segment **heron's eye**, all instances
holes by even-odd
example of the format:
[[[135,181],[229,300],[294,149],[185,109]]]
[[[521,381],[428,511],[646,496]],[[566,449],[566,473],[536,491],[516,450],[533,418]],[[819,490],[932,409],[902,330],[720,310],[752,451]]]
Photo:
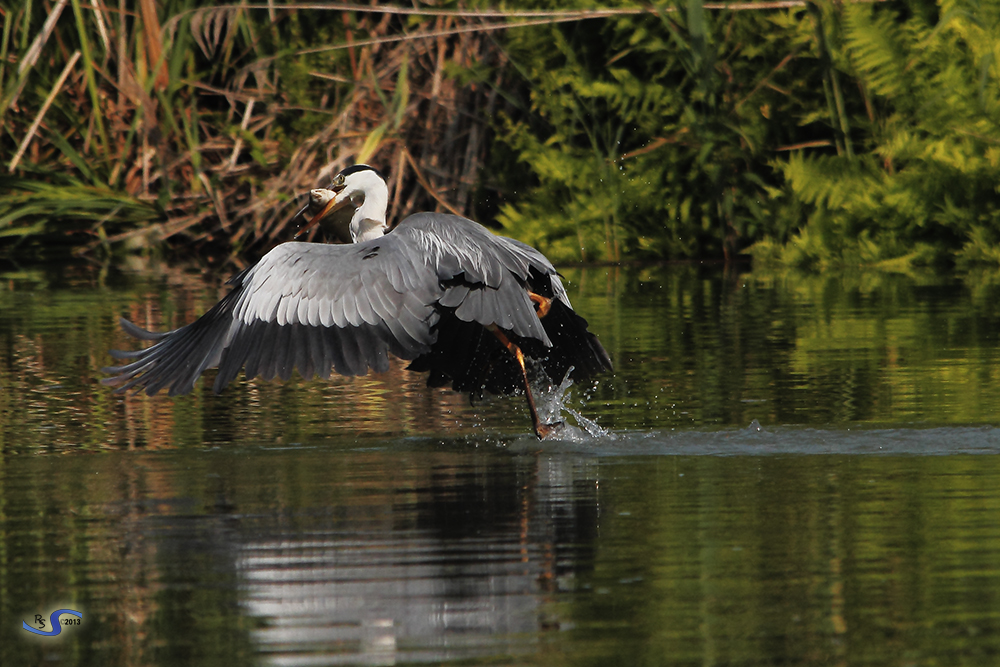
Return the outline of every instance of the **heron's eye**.
[[[342,174],[338,174],[333,181],[329,189],[338,192],[344,189],[345,185],[345,179]]]

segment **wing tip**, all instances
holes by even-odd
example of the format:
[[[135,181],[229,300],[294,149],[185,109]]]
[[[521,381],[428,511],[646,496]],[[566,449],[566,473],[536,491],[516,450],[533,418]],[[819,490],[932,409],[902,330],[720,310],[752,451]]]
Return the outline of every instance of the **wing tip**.
[[[153,332],[140,327],[124,317],[119,317],[119,324],[126,333],[135,338],[142,340],[152,340],[150,341],[160,340],[168,334],[166,333]]]

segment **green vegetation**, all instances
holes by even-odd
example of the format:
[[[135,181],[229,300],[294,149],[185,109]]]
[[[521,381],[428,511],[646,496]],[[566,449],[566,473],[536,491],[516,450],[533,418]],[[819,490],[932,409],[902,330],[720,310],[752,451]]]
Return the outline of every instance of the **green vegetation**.
[[[671,13],[508,32],[508,50],[530,84],[533,116],[508,122],[500,138],[534,174],[539,185],[504,208],[499,218],[511,231],[562,258],[616,260],[622,257],[727,258],[746,246],[756,258],[806,267],[846,265],[1000,261],[995,245],[1000,234],[1000,3],[945,2],[823,4],[778,11],[706,11],[698,1]]]
[[[997,263],[1000,223],[1000,4],[944,2],[930,17],[915,11],[906,21],[890,9],[848,4],[841,15],[843,44],[836,65],[852,74],[854,95],[864,101],[865,115],[850,121],[859,128],[854,155],[797,155],[779,165],[786,180],[785,196],[808,210],[808,220],[793,236],[781,255],[791,263],[848,264],[948,261]]]
[[[531,83],[532,118],[508,123],[501,137],[537,175],[540,186],[503,209],[501,219],[510,230],[562,258],[613,260],[634,256],[684,258],[733,256],[740,247],[774,228],[775,210],[766,190],[780,186],[771,164],[776,146],[796,141],[797,108],[785,99],[802,96],[807,104],[816,97],[794,81],[814,74],[814,64],[799,60],[800,70],[791,75],[784,57],[804,50],[797,23],[789,13],[747,12],[712,17],[695,1],[682,11],[577,25],[508,32],[512,60],[525,62],[524,74]]]
[[[52,246],[55,240],[92,253],[196,244],[218,246],[235,258],[289,237],[299,197],[348,163],[370,160],[389,174],[395,219],[421,209],[450,210],[493,223],[562,261],[685,258],[730,260],[747,251],[757,260],[817,269],[836,265],[1000,264],[1000,2],[969,0],[834,3],[823,0],[794,7],[721,9],[698,0],[649,8],[624,5],[595,11],[533,4],[531,9],[460,10],[451,5],[413,9],[298,9],[280,4],[206,5],[196,0],[97,2],[0,2],[0,155],[0,253]]]

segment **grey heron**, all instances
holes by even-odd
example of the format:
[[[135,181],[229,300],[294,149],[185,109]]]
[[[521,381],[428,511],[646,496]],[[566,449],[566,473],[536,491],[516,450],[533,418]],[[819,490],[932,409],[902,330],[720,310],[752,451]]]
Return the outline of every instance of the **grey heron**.
[[[389,189],[378,171],[367,165],[356,165],[341,171],[327,189],[312,191],[314,216],[302,231],[328,218],[345,244],[286,242],[275,247],[254,265],[227,281],[233,289],[195,322],[164,333],[149,332],[122,318],[121,325],[128,334],[154,343],[138,351],[111,351],[114,358],[132,361],[103,369],[114,376],[102,380],[120,393],[132,389],[152,395],[166,388],[171,396],[188,393],[204,370],[218,366],[213,388],[217,394],[244,369],[246,378],[289,379],[294,368],[307,380],[315,374],[328,379],[331,370],[347,376],[387,371],[390,354],[410,362],[408,370],[429,372],[428,386],[450,385],[458,392],[506,394],[525,392],[535,434],[542,439],[558,424],[543,423],[538,417],[526,361],[559,382],[568,371],[573,379],[584,379],[613,367],[608,355],[583,318],[575,313],[556,269],[541,252],[521,242],[494,234],[476,222],[454,215],[427,213],[412,214],[387,233],[386,216]]]

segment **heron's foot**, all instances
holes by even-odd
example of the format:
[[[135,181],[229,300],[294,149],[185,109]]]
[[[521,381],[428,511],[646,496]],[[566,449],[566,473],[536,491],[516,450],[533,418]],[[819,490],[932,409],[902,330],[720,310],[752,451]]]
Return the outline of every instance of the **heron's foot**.
[[[534,303],[536,312],[540,319],[547,315],[552,305],[552,299],[544,297],[538,294],[529,291],[528,293],[530,300]]]
[[[561,429],[566,423],[561,420],[550,423],[538,423],[535,427],[535,432],[538,439],[542,440]]]

